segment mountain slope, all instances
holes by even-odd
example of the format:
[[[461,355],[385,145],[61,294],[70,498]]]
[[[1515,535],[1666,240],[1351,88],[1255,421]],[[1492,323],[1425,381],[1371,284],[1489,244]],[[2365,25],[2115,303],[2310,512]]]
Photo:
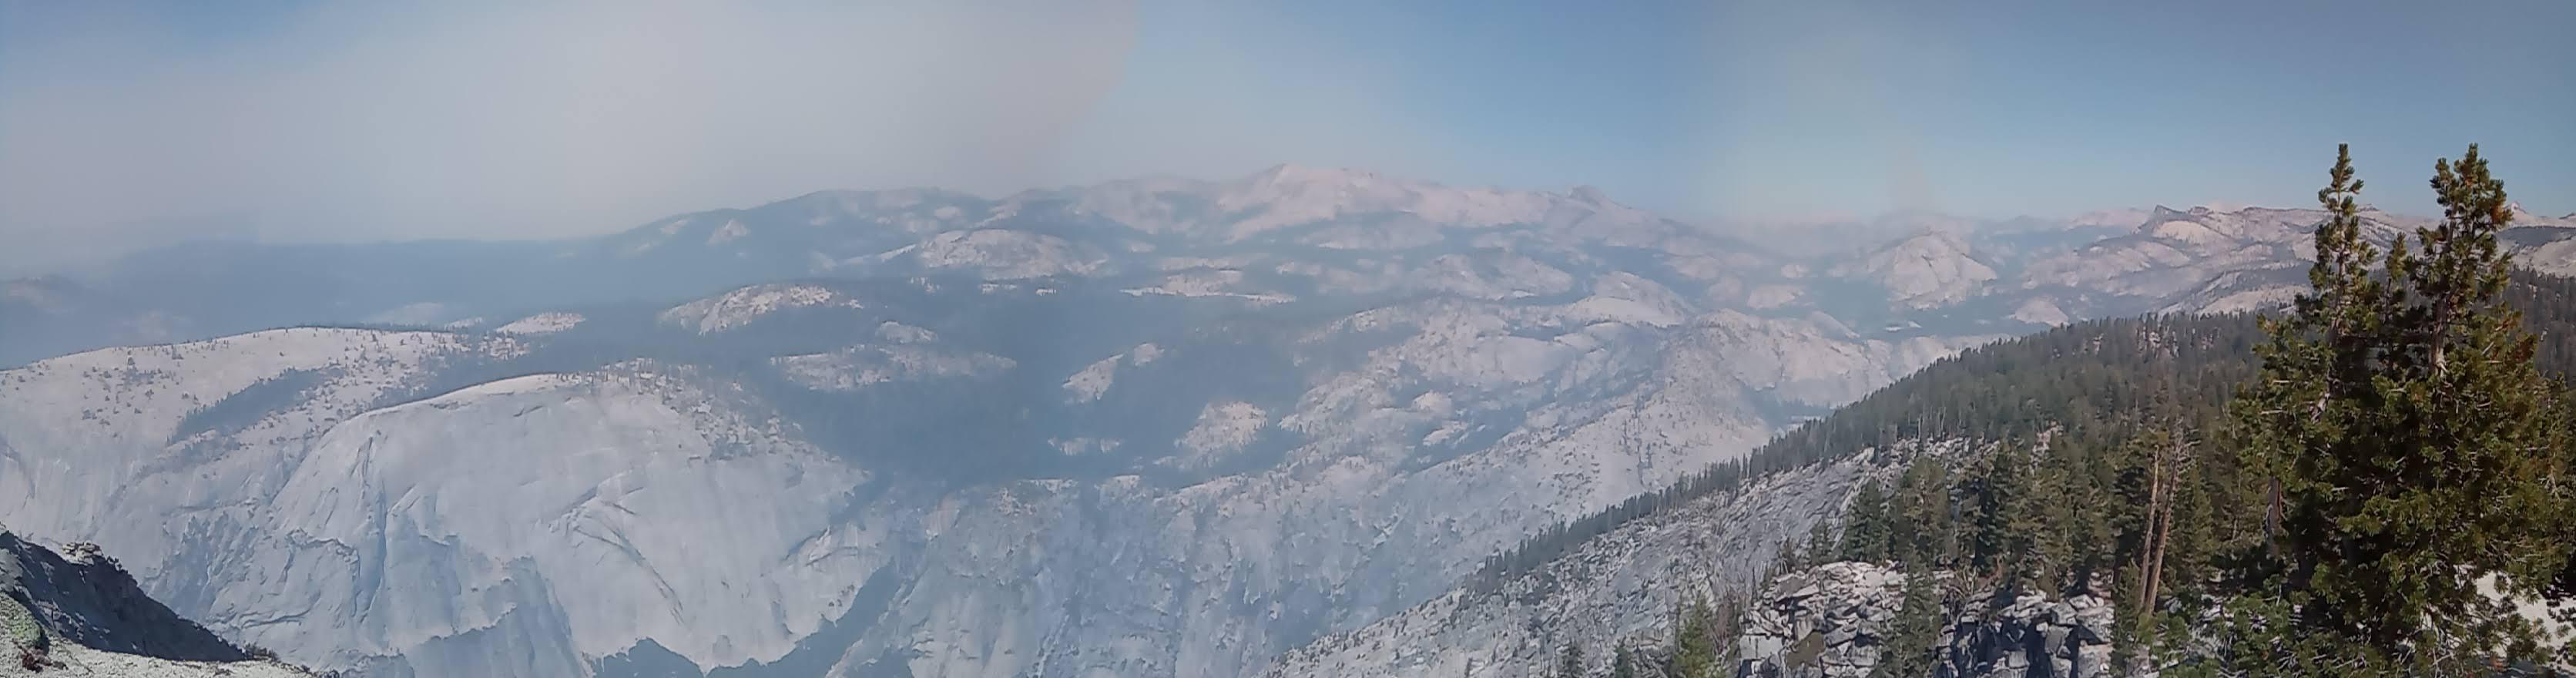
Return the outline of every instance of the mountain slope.
[[[0,529],[0,633],[7,644],[0,647],[0,677],[22,675],[181,678],[232,676],[247,678],[308,676],[302,669],[255,657],[175,613],[142,592],[132,577],[91,545],[73,545],[68,557]]]
[[[2211,412],[2255,371],[2251,347],[2261,336],[2250,316],[2227,315],[2085,322],[1979,348],[1933,365],[1820,420],[1791,430],[1745,459],[1544,534],[1488,562],[1485,572],[1423,605],[1282,655],[1265,676],[1453,676],[1473,663],[1507,675],[1540,675],[1564,643],[1657,645],[1665,640],[1678,601],[1748,590],[1772,564],[1781,544],[1804,541],[1815,523],[1840,517],[1852,493],[1868,479],[1885,480],[1916,459],[1949,460],[1996,443],[2093,445],[2136,426],[2154,388],[2170,389],[2172,401]],[[2509,297],[2542,339],[2542,365],[2556,375],[2576,373],[2576,279],[2519,276]]]
[[[1130,281],[814,283],[756,287],[667,308],[598,308],[492,335],[299,328],[178,346],[101,350],[0,373],[2,463],[26,493],[2,515],[130,551],[159,592],[218,628],[320,665],[399,675],[613,673],[658,661],[701,670],[809,661],[853,667],[893,661],[921,674],[1235,674],[1323,631],[1356,626],[1432,595],[1526,529],[1663,484],[1766,435],[1785,416],[1824,408],[1954,345],[1857,337],[1811,321],[1702,312],[1647,279],[1611,274],[1588,281],[1494,268],[1448,295],[1294,300],[1246,275],[1248,296],[1147,293]],[[113,510],[69,510],[82,488],[125,488]],[[1503,285],[1557,285],[1548,297],[1494,294]]]
[[[2090,321],[1983,347],[1936,363],[1820,420],[1793,429],[1743,460],[1575,524],[1577,529],[1544,535],[1493,561],[1463,587],[1375,624],[1282,655],[1264,676],[1426,676],[1454,674],[1469,659],[1510,672],[1545,665],[1564,639],[1659,638],[1678,600],[1745,589],[1771,564],[1780,543],[1803,539],[1816,522],[1838,517],[1849,496],[1865,479],[1887,477],[1923,454],[1947,458],[1998,440],[2024,437],[2133,399],[2118,375],[2137,369],[2140,355],[2171,351],[2248,356],[2254,331],[2249,317]],[[2238,367],[2197,375],[2184,387],[2200,393],[2228,388],[2250,365],[2238,357]]]

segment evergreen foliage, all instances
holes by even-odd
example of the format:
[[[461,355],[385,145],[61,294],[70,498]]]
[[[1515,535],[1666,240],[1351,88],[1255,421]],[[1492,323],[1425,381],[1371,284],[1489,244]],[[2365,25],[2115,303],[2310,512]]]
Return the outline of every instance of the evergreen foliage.
[[[206,432],[227,436],[249,428],[271,414],[301,401],[304,396],[332,375],[328,370],[300,369],[286,369],[276,375],[258,381],[230,395],[190,411],[181,418],[169,440],[172,444]]]
[[[2297,631],[2331,633],[2410,663],[2435,660],[2414,648],[2499,647],[2532,640],[2505,608],[2477,591],[2478,577],[2503,574],[2499,587],[2508,594],[2529,595],[2564,567],[2571,503],[2563,389],[2543,378],[2535,362],[2540,342],[2503,300],[2513,270],[2496,237],[2512,217],[2503,188],[2473,144],[2459,162],[2437,161],[2431,183],[2445,212],[2440,222],[2390,246],[2376,271],[2368,265],[2379,253],[2358,238],[2357,182],[2347,152],[2341,153],[2320,198],[2334,216],[2316,232],[2317,261],[2310,274],[2314,292],[2301,296],[2290,314],[2265,326],[2272,339],[2261,348],[2264,370],[2233,408],[2246,460],[2269,486],[2268,584],[2293,604]]]
[[[1734,623],[1741,611],[1740,604],[1732,599],[1728,599],[1713,607],[1705,598],[1693,596],[1676,610],[1670,645],[1673,649],[1663,673],[1674,678],[1722,678],[1727,651],[1722,645],[1735,634]]]
[[[1850,501],[1849,512],[1843,521],[1843,537],[1839,550],[1839,559],[1847,561],[1876,562],[1887,558],[1888,529],[1885,492],[1875,478],[1864,482]]]
[[[1489,558],[1468,581],[1471,592],[1492,593],[1509,580],[1535,570],[1593,536],[1700,497],[1737,490],[1749,480],[1915,439],[2030,440],[2058,429],[2080,427],[2109,434],[2136,426],[2122,417],[2145,407],[2138,366],[2154,355],[2172,361],[2172,373],[2156,376],[2179,402],[2215,404],[2251,372],[2250,349],[2259,334],[2250,316],[2172,316],[2087,321],[1973,349],[1937,362],[1827,416],[1799,425],[1741,459],[1717,463],[1664,489],[1634,497],[1601,512],[1544,530],[1513,548]],[[1910,535],[1903,516],[1887,514],[1879,534],[1892,539],[1885,559],[1904,559],[1893,542],[1907,536],[1921,536],[1932,544],[1945,543],[1946,534]]]
[[[2177,675],[2486,675],[2499,660],[2538,661],[2526,627],[2503,616],[2472,588],[2482,574],[2501,573],[2510,592],[2576,591],[2570,532],[2576,420],[2564,379],[2576,365],[2576,280],[2511,270],[2494,238],[2506,218],[2501,188],[2474,154],[2435,170],[2446,219],[2381,252],[2364,237],[2349,156],[2340,157],[2321,198],[2330,215],[2318,230],[2312,291],[2279,316],[2165,316],[2085,322],[1968,351],[1781,436],[1748,457],[1540,536],[1490,561],[1480,576],[1497,584],[1622,523],[1778,472],[1912,439],[1975,441],[1967,454],[1918,457],[1887,481],[1855,488],[1832,548],[1796,543],[1800,564],[1829,558],[1897,563],[1912,573],[1949,572],[1949,586],[1912,576],[1883,671],[1925,676],[1949,606],[1976,591],[2103,595],[2117,608],[2114,648],[2120,666]],[[1678,676],[1712,653],[1691,632],[1676,636]],[[1677,630],[1711,628],[1678,613]]]
[[[1916,568],[1908,570],[1898,615],[1880,656],[1870,675],[1874,678],[1910,678],[1932,675],[1936,659],[1936,649],[1945,616],[1932,571]]]
[[[1677,613],[1677,621],[1672,642],[1673,650],[1670,673],[1685,678],[1692,678],[1711,675],[1716,665],[1713,614],[1703,600],[1694,600]]]

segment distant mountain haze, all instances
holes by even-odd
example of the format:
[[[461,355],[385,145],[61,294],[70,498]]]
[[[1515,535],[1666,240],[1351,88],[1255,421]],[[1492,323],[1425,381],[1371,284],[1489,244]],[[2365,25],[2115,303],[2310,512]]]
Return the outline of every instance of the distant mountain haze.
[[[1351,170],[1283,166],[1226,182],[1142,179],[986,198],[936,189],[820,192],[761,206],[680,214],[606,236],[557,241],[169,247],[124,258],[96,276],[18,279],[0,300],[0,425],[0,521],[32,533],[99,542],[175,611],[304,665],[398,676],[1225,675],[1332,675],[1355,630],[1430,614],[1490,556],[1546,529],[1662,488],[1964,349],[2091,318],[2274,308],[2302,287],[2314,210],[2161,208],[1990,223],[1912,215],[1850,227],[1834,248],[1698,227],[1579,189],[1561,193],[1460,188]],[[1841,463],[1774,480],[1780,530],[1801,530],[1863,467]],[[2576,223],[2534,217],[2506,234],[2527,269],[2569,271]],[[2382,240],[2422,219],[2371,212],[2364,236]]]
[[[1434,244],[1460,229],[1497,229],[1470,246],[1507,244],[1502,226],[1543,227],[1564,238],[1641,246],[1665,245],[1782,259],[1782,269],[1837,270],[1840,278],[1871,268],[1963,265],[1923,275],[1980,277],[1999,264],[2036,263],[2035,252],[2068,249],[2173,221],[2170,210],[2107,210],[2070,217],[1988,221],[1924,213],[1899,213],[1873,220],[1699,227],[1621,205],[1589,186],[1561,193],[1454,187],[1357,171],[1284,165],[1228,182],[1151,178],[1015,194],[997,200],[935,189],[819,192],[760,206],[676,215],[614,234],[570,240],[267,245],[247,241],[189,242],[126,255],[81,274],[12,280],[0,314],[41,314],[53,320],[0,325],[0,365],[106,345],[212,337],[252,329],[314,323],[440,324],[581,304],[671,300],[783,277],[861,277],[959,271],[999,279],[1116,274],[1167,267],[1173,260],[1277,246],[1400,250]],[[2570,219],[2519,213],[2514,242],[2537,253],[2528,265],[2563,271]],[[1876,251],[1921,234],[1938,234],[1966,249],[1901,264]],[[1754,276],[1734,275],[1682,282],[1681,286],[1727,285],[1764,307],[1792,291]],[[2260,242],[2286,243],[2314,213],[2293,209],[2272,214]],[[1293,235],[1266,232],[1307,222],[1339,224]],[[2225,248],[2227,241],[2190,242],[2178,229],[2165,237],[2189,247]],[[2377,219],[2409,229],[2421,219],[2384,214]],[[2241,208],[2186,214],[2245,214]]]

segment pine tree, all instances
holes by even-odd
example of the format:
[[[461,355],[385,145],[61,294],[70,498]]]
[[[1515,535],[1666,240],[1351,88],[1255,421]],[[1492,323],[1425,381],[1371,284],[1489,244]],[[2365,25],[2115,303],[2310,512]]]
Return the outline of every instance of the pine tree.
[[[2473,586],[2481,573],[2506,573],[2508,592],[2525,593],[2567,562],[2561,541],[2569,508],[2563,430],[2549,421],[2555,389],[2534,367],[2535,340],[2500,300],[2510,269],[2496,234],[2511,218],[2504,190],[2472,145],[2460,162],[2437,161],[2432,185],[2445,212],[2440,222],[2389,248],[2380,276],[2368,268],[2375,250],[2361,238],[2358,193],[2347,149],[2342,149],[2320,198],[2330,217],[2316,230],[2311,292],[2300,296],[2288,317],[2266,323],[2262,375],[2234,405],[2248,464],[2271,482],[2268,522],[2283,571],[2278,587],[2308,595],[2297,621],[2395,653],[2411,647],[2491,648],[2519,637]]]
[[[1903,528],[1892,533],[1894,557],[1902,561],[1936,567],[1949,564],[1957,551],[1953,501],[1947,464],[1937,459],[1925,458],[1910,464],[1902,483]]]
[[[1917,566],[1908,568],[1899,610],[1878,660],[1870,675],[1874,678],[1912,678],[1932,675],[1944,615],[1930,568]]]
[[[2214,533],[2218,519],[2214,512],[2205,472],[2195,466],[2176,486],[2165,536],[2166,553],[2159,592],[2199,592],[2204,581],[2208,562],[2216,550]]]
[[[1609,678],[1638,678],[1638,661],[1635,651],[1623,643],[1616,647],[1610,669]]]
[[[1718,661],[1715,613],[1704,598],[1695,596],[1676,612],[1670,675],[1676,678],[1715,678]]]
[[[1584,653],[1579,643],[1569,643],[1562,649],[1555,674],[1556,678],[1584,678],[1586,674],[1584,666]]]
[[[2031,554],[2038,528],[2036,517],[2024,506],[2030,492],[2025,468],[2027,454],[2010,445],[1998,445],[1986,455],[1976,473],[1966,481],[1960,494],[1970,505],[1967,511],[1967,524],[1963,529],[1967,543],[1967,562],[1972,568],[2000,582],[2019,582],[2020,567]]]
[[[1762,577],[1766,581],[1799,569],[1803,566],[1803,561],[1798,549],[1798,542],[1793,539],[1784,538],[1778,547],[1774,561]]]
[[[2032,508],[2040,525],[2034,532],[2030,549],[2045,573],[2041,579],[2053,587],[2064,585],[2071,569],[2077,569],[2079,546],[2089,548],[2096,542],[2089,535],[2095,519],[2089,511],[2103,503],[2096,499],[2091,481],[2074,468],[2072,444],[2060,443],[2051,448],[2030,480],[2034,495],[2052,499]]]
[[[1924,493],[1916,487],[1920,476],[1910,464],[1897,478],[1886,503],[1884,514],[1885,522],[1888,527],[1884,545],[1878,549],[1884,560],[1913,563],[1918,557],[1916,538],[1930,527],[1917,521],[1924,512],[1916,506]]]
[[[2124,580],[2134,580],[2135,586],[2124,585],[2124,594],[2130,596],[2126,610],[2141,617],[2137,622],[2142,629],[2153,626],[2152,617],[2164,596],[2169,564],[2173,562],[2175,518],[2192,490],[2186,486],[2191,483],[2190,460],[2197,441],[2177,428],[2157,424],[2129,438],[2118,453],[2117,490],[2125,509],[2117,518]]]
[[[1846,512],[1839,558],[1850,561],[1876,562],[1885,558],[1888,535],[1885,492],[1877,480],[1873,479],[1863,484],[1855,493]]]
[[[1837,555],[1836,544],[1830,521],[1820,519],[1814,522],[1811,528],[1807,545],[1802,552],[1804,562],[1810,566],[1834,561]]]

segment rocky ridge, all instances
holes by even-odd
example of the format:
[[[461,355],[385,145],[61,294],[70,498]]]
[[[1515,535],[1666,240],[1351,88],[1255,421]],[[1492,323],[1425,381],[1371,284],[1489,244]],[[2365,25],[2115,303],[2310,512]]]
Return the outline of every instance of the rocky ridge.
[[[1776,557],[1783,535],[1802,535],[1819,522],[1839,517],[1853,490],[1870,479],[1888,479],[1911,454],[1957,455],[1964,442],[1910,443],[1898,449],[1863,452],[1837,462],[1780,473],[1736,491],[1710,495],[1652,515],[1589,540],[1536,573],[1509,581],[1488,595],[1460,588],[1363,628],[1330,636],[1283,655],[1260,675],[1271,678],[1340,676],[1406,678],[1453,676],[1479,667],[1493,675],[1537,675],[1552,665],[1562,639],[1626,639],[1638,646],[1659,644],[1668,637],[1672,611],[1692,595],[1707,596],[1752,588]],[[1607,666],[1609,652],[1587,655],[1597,671]]]
[[[1744,678],[1859,678],[1870,675],[1886,657],[1886,643],[1900,610],[1909,574],[1875,563],[1834,562],[1787,573],[1769,582],[1744,613],[1735,645],[1740,664],[1735,674]],[[2113,611],[2109,602],[2095,596],[2076,596],[2060,601],[2029,593],[1997,605],[1990,588],[1957,596],[1937,644],[1933,675],[1942,678],[2096,678],[2109,675]],[[1972,585],[1949,572],[1933,572],[1936,590]]]
[[[312,675],[300,668],[257,657],[174,613],[144,593],[133,578],[91,544],[72,544],[63,554],[0,529],[0,644],[0,676],[56,676],[114,678],[193,678],[223,676],[246,678],[286,678]]]

